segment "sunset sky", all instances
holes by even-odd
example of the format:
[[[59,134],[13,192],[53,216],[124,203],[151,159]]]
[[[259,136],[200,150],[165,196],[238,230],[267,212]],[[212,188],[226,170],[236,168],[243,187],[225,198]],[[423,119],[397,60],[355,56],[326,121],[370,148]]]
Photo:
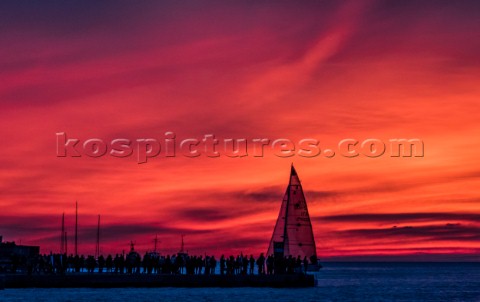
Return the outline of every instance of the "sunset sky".
[[[181,235],[185,233],[185,247],[191,254],[254,253],[266,252],[289,177],[290,165],[294,164],[305,190],[320,260],[480,260],[480,4],[476,1],[392,1],[76,1],[0,1],[0,124],[2,144],[0,151],[0,235],[7,241],[41,246],[41,252],[59,252],[61,217],[65,213],[69,252],[73,252],[75,201],[79,202],[79,253],[94,254],[97,216],[101,214],[101,253],[114,253],[128,250],[131,239],[140,253],[153,249],[153,238],[158,234],[160,252],[171,253],[180,250]],[[56,133],[65,132],[68,137],[80,139],[98,138],[108,142],[117,138],[154,138],[164,143],[166,131],[175,132],[177,140],[213,134],[219,139],[232,138],[285,138],[297,142],[305,137],[319,139],[321,149],[335,149],[341,139],[373,139],[418,138],[424,142],[424,157],[392,157],[387,154],[374,158],[359,156],[278,157],[268,150],[263,157],[212,157],[158,156],[138,165],[136,157],[57,157]]]

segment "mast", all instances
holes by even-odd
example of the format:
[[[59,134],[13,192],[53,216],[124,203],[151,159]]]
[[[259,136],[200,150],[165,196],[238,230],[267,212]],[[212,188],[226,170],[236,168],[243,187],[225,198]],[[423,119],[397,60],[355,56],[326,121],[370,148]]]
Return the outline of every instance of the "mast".
[[[96,247],[95,256],[97,259],[100,255],[100,215],[98,215],[97,233],[96,238]]]
[[[157,250],[158,237],[157,233],[154,240],[154,251],[156,254]]]
[[[65,230],[65,214],[63,211],[62,218],[61,231],[60,254],[64,254],[65,252],[64,248],[65,246],[65,234],[64,236]]]
[[[65,230],[64,235],[64,247],[65,247],[64,251],[65,255],[68,255],[67,246],[67,233]]]
[[[182,234],[181,237],[181,246],[180,253],[184,253],[184,236],[186,236]]]
[[[75,220],[75,243],[74,241],[75,256],[79,255],[78,254],[78,201],[76,201],[76,205]]]
[[[290,197],[290,192],[292,176],[297,174],[294,168],[292,162],[291,166],[291,170],[289,182],[287,189],[287,197],[285,215],[285,220],[283,233],[283,237],[284,251],[285,255],[289,254],[289,240],[288,235],[287,228],[289,221],[289,217]]]

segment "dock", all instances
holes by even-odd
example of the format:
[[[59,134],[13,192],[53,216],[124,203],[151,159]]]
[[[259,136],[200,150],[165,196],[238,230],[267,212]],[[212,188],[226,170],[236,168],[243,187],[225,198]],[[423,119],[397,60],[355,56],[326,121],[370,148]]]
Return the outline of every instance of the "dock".
[[[158,287],[259,287],[292,288],[311,287],[315,286],[315,280],[313,275],[297,274],[271,275],[187,275],[145,274],[109,274],[111,273],[100,274],[76,273],[78,274],[54,275],[41,275],[7,274],[0,277],[0,290],[2,287],[2,282],[5,289],[14,288],[112,288],[135,287],[139,288]]]

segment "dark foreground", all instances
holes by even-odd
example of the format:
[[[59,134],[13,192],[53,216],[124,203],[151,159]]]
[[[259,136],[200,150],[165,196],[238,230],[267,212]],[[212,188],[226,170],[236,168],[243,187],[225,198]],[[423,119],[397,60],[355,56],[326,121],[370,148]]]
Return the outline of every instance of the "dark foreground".
[[[154,275],[140,274],[128,275],[106,274],[91,274],[81,273],[79,274],[55,275],[8,275],[0,276],[0,288],[20,288],[112,288],[135,287],[275,287],[279,288],[286,287],[311,287],[315,286],[315,280],[313,275],[298,274],[288,275],[209,275]]]
[[[161,287],[139,288],[132,287],[120,288],[24,288],[20,289],[8,288],[0,292],[0,301],[7,302],[30,301],[35,302],[56,301],[94,302],[98,301],[127,302],[135,301],[142,302],[160,301],[165,302],[209,302],[223,301],[233,302],[266,301],[285,302],[298,301],[305,302],[352,301],[439,302],[451,301],[468,302],[480,302],[480,262],[476,263],[330,263],[326,262],[316,275],[318,283],[316,287],[295,288],[247,287],[238,288],[234,287]]]

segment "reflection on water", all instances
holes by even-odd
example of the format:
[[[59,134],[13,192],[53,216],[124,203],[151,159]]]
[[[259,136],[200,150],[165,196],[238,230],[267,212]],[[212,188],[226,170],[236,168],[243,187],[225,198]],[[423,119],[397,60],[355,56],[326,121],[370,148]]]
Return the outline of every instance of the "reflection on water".
[[[113,289],[28,289],[0,291],[0,301],[156,301],[227,301],[231,302],[274,301],[431,301],[480,301],[480,263],[325,263],[323,268],[316,276],[318,280],[318,287],[302,289],[242,288],[151,288],[139,289],[135,288]]]

